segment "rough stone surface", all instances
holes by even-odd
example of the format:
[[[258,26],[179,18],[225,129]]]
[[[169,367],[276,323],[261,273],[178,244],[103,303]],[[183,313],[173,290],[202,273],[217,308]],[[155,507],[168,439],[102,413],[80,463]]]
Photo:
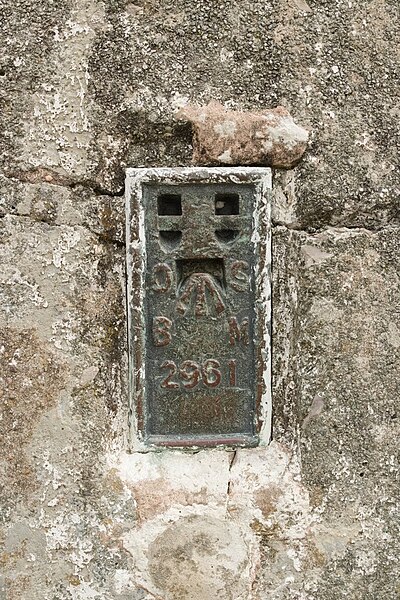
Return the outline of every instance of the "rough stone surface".
[[[225,109],[223,105],[213,102],[202,108],[189,105],[178,111],[177,117],[191,122],[193,129],[193,163],[203,165],[266,165],[279,168],[286,168],[293,167],[301,158],[306,148],[308,137],[308,132],[294,123],[293,119],[284,107],[256,112],[240,112]]]
[[[255,0],[251,2],[84,0],[5,0],[2,4],[0,75],[0,183],[0,268],[1,508],[0,597],[10,600],[203,600],[215,597],[234,600],[393,600],[399,596],[398,421],[400,334],[398,125],[399,121],[399,8],[397,0]],[[188,166],[192,155],[190,126],[174,119],[177,108],[190,104],[206,105],[214,99],[230,110],[259,111],[266,106],[284,106],[311,134],[307,152],[295,170],[274,172],[273,442],[269,447],[236,451],[167,452],[148,455],[127,453],[126,335],[123,188],[125,166]]]

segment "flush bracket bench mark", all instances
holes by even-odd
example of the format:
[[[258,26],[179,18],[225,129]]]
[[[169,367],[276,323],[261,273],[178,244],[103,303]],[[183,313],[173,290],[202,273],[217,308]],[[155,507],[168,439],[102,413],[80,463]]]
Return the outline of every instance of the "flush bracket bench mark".
[[[254,446],[269,443],[271,426],[270,341],[271,293],[270,202],[271,174],[268,168],[179,168],[175,169],[127,169],[127,277],[129,360],[130,437],[132,450],[147,451],[164,447],[177,448]]]

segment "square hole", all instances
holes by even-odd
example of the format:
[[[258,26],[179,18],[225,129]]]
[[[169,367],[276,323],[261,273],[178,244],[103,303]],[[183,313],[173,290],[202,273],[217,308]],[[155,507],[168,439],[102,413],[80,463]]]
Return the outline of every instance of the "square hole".
[[[239,194],[220,193],[215,195],[215,215],[239,215]]]
[[[158,204],[158,215],[163,216],[178,215],[182,215],[182,209],[181,196],[177,194],[163,194],[158,196],[157,202]]]
[[[225,273],[224,260],[219,258],[208,258],[204,259],[180,259],[176,260],[177,274],[177,289],[181,286],[185,280],[195,273],[206,274],[210,275],[216,279],[222,288],[226,289]]]

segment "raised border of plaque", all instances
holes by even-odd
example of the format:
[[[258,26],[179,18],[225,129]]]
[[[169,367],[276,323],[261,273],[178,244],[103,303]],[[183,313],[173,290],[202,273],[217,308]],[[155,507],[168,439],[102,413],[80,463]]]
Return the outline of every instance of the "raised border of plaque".
[[[271,172],[269,168],[256,167],[208,168],[128,168],[126,174],[127,307],[128,327],[128,374],[130,451],[148,451],[166,448],[186,448],[219,447],[223,448],[250,447],[268,444],[270,440],[272,407],[271,386]],[[153,363],[149,359],[148,343],[152,338],[154,346],[163,347],[169,340],[170,318],[149,316],[151,298],[149,288],[149,255],[156,241],[172,250],[177,238],[175,222],[181,208],[170,210],[176,196],[174,190],[201,190],[203,186],[209,190],[247,190],[244,194],[247,205],[250,197],[251,205],[250,218],[243,222],[248,230],[252,256],[250,265],[251,273],[253,323],[251,330],[254,366],[252,371],[254,379],[254,409],[251,414],[251,424],[247,423],[243,431],[184,432],[179,430],[179,418],[173,425],[173,433],[161,434],[155,430],[159,425],[154,412],[158,406],[152,402]],[[212,288],[213,277],[218,280],[218,270],[221,259],[216,259],[215,250],[210,259],[210,274],[197,272],[190,261],[180,260],[180,254],[172,252],[177,269],[188,283],[182,284],[174,299],[175,310],[183,314],[189,305],[191,289],[203,294],[194,304],[199,315],[203,315],[205,297],[211,298],[216,317],[223,297],[217,287]],[[209,389],[211,397],[218,372],[214,366],[219,362],[209,359],[202,363],[187,360],[177,366],[185,392],[193,393],[191,387]],[[171,361],[158,362],[167,372],[160,380],[165,388],[177,386],[168,370]],[[231,343],[241,340],[240,326],[244,321],[232,319]],[[157,273],[157,288],[161,291],[170,284],[169,271]],[[168,224],[169,233],[161,232],[166,240],[158,239],[155,224],[161,220]],[[234,360],[231,360],[223,377],[235,384]],[[240,263],[232,277],[239,287],[243,279]],[[215,227],[215,217],[202,219],[202,227]],[[148,219],[150,201],[151,211],[158,200],[158,217]],[[200,249],[192,258],[200,256],[203,261],[208,258],[207,250],[203,256]],[[157,271],[160,264],[153,260],[151,268]],[[238,214],[234,205],[229,214]],[[218,397],[219,402],[223,401],[223,389]],[[233,246],[234,242],[227,239],[226,244]],[[229,223],[229,217],[224,217],[225,223]],[[161,190],[160,194],[154,194],[154,190]],[[190,227],[190,219],[184,222]],[[206,203],[202,202],[199,207],[204,207]]]

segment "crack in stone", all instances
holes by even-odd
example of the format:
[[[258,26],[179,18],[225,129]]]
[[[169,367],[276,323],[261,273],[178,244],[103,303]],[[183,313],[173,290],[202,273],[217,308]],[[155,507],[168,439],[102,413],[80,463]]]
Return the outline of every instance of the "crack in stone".
[[[37,167],[37,168],[25,171],[12,171],[4,174],[7,179],[15,179],[20,182],[30,184],[45,183],[73,189],[80,186],[91,190],[95,195],[99,195],[113,197],[122,197],[125,193],[125,186],[122,186],[117,192],[113,192],[110,190],[101,186],[90,180],[79,180],[67,175],[63,175],[54,170],[42,167]]]
[[[151,596],[153,598],[156,600],[164,600],[166,599],[162,597],[157,594],[155,594],[152,592],[142,584],[136,584],[139,590],[140,589],[141,589]]]
[[[234,464],[237,458],[238,451],[237,449],[232,452],[232,457],[230,461],[229,468],[229,472],[231,471]]]
[[[125,196],[125,184],[116,193],[101,186],[90,180],[79,180],[69,176],[65,176],[60,174],[54,170],[42,167],[37,168],[25,171],[12,171],[3,175],[9,179],[15,179],[20,182],[29,184],[46,183],[72,189],[81,187],[88,189],[98,196],[121,197]],[[329,224],[318,227],[308,226],[302,226],[296,223],[290,224],[285,223],[272,219],[272,229],[278,227],[282,227],[292,231],[296,231],[306,233],[309,235],[316,235],[332,229],[338,229],[362,231],[376,233],[388,228],[399,228],[400,224],[397,220],[393,220],[381,225],[363,225]],[[115,243],[122,243],[117,241]]]
[[[231,485],[231,479],[230,474],[234,464],[237,458],[238,453],[237,449],[232,452],[232,454],[228,468],[229,477],[228,479],[226,495],[227,497],[227,503],[229,502],[229,498]]]
[[[31,215],[24,215],[6,212],[6,213],[0,215],[0,220],[8,216],[18,219],[26,219],[33,223],[41,223],[45,224],[50,227],[68,227],[74,229],[82,229],[90,233],[100,240],[99,241],[103,243],[116,245],[119,248],[125,248],[126,246],[125,242],[112,238],[110,238],[99,232],[96,232],[86,225],[80,224],[76,224],[72,225],[67,223],[60,223],[50,222],[44,219],[32,217]]]
[[[359,226],[336,224],[338,225],[327,225],[317,228],[311,226],[309,227],[302,227],[295,225],[286,224],[278,221],[272,221],[272,229],[283,228],[289,231],[304,233],[310,236],[315,236],[328,231],[338,231],[349,232],[354,231],[368,234],[375,233],[379,233],[388,229],[400,229],[400,223],[394,222],[390,222],[384,225],[373,227],[375,226]]]
[[[272,222],[272,229],[282,228],[291,231],[299,233],[304,233],[311,236],[316,236],[325,232],[332,231],[338,231],[343,230],[344,232],[348,231],[363,232],[368,234],[373,233],[378,233],[390,229],[396,229],[400,228],[400,224],[394,223],[389,223],[376,228],[370,227],[335,225],[337,226],[328,225],[318,228],[308,227],[310,228],[303,228],[286,224],[279,222]],[[98,237],[103,241],[113,243],[121,247],[126,247],[125,243],[114,238],[110,238],[82,224],[71,225],[67,223],[58,223],[47,221],[46,219],[36,218],[31,215],[23,215],[16,213],[6,212],[0,215],[0,219],[9,216],[20,218],[25,218],[29,219],[33,222],[44,223],[50,226],[59,227],[65,226],[70,227],[81,227]],[[114,194],[111,196],[119,196],[119,194]]]

